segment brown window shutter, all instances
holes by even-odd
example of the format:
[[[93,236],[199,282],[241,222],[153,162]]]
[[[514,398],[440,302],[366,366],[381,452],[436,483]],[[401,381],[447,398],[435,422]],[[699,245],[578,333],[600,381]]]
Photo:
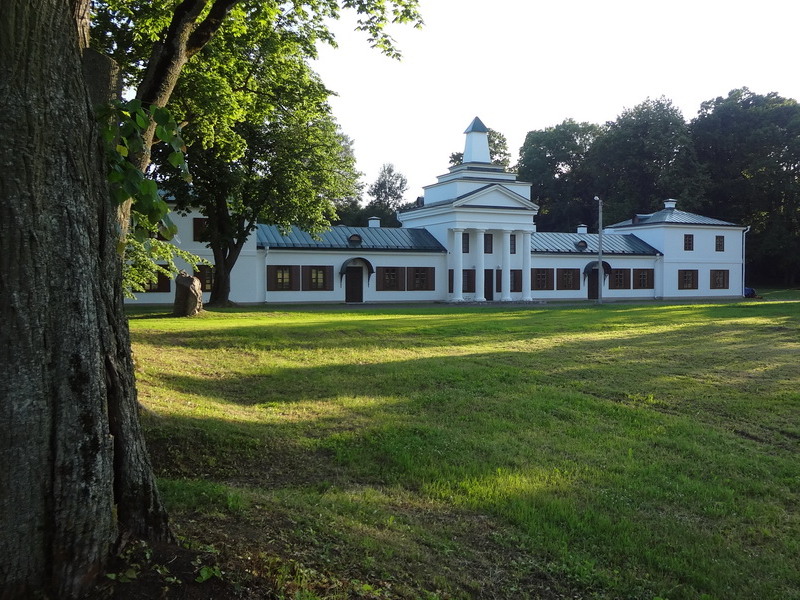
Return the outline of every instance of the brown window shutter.
[[[386,291],[385,286],[385,281],[386,267],[376,267],[376,291]]]
[[[448,279],[449,293],[454,293],[454,274],[453,269],[449,269],[448,272]]]
[[[325,266],[324,269],[325,287],[325,291],[333,291],[334,287],[333,266]]]
[[[511,277],[510,286],[510,292],[522,292],[522,269],[512,269],[510,273],[510,279]]]
[[[208,218],[193,218],[193,241],[200,241],[208,222]]]
[[[293,291],[301,291],[301,269],[299,265],[291,265],[290,268],[290,281],[291,285],[290,290]]]
[[[266,285],[267,291],[274,291],[276,288],[276,275],[277,267],[274,265],[267,265],[266,276],[267,274],[267,283]]]
[[[496,290],[494,290],[498,293],[502,293],[502,270],[496,268],[495,273],[495,280]]]
[[[399,267],[398,270],[397,277],[398,291],[406,291],[406,267]]]

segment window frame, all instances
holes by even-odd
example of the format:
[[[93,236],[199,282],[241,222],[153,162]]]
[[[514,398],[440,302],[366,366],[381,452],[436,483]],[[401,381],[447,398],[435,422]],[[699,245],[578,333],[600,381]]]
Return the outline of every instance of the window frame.
[[[407,282],[406,289],[409,291],[435,291],[435,267],[406,267]],[[417,285],[421,280],[424,284],[423,288]],[[423,277],[418,277],[418,275],[423,275]]]
[[[698,290],[698,269],[678,269],[678,290]]]
[[[302,275],[302,291],[310,291],[314,292],[333,291],[333,267],[329,265],[303,265],[301,269]]]
[[[730,271],[727,269],[711,269],[709,273],[710,278],[709,283],[710,289],[715,290],[730,289],[729,284]],[[718,284],[716,280],[716,275],[719,274],[722,276],[722,282]]]
[[[725,235],[715,235],[715,252],[725,252]]]
[[[627,268],[612,268],[609,278],[609,289],[631,289],[631,269]],[[621,281],[617,280],[621,279]]]
[[[556,289],[561,290],[581,290],[580,269],[576,268],[556,268]]]
[[[405,291],[406,287],[406,267],[386,267],[380,266],[376,268],[376,291]],[[392,279],[394,284],[390,285]]]
[[[212,291],[214,282],[215,270],[213,265],[197,265],[196,269],[192,275],[200,280],[201,288],[202,292],[208,292]]]
[[[683,251],[694,251],[694,234],[684,234],[683,245]]]
[[[154,282],[148,282],[144,287],[143,293],[171,293],[172,289],[171,287],[172,279],[163,273],[159,272],[157,274],[157,280]],[[166,268],[168,265],[158,265]]]
[[[531,289],[538,291],[547,291],[555,289],[554,282],[554,268],[531,268]],[[541,287],[537,286],[540,280],[539,275],[543,275],[543,282],[545,284]]]
[[[283,292],[284,291],[301,291],[300,281],[301,275],[301,270],[299,265],[287,265],[267,265],[267,291]],[[279,286],[279,274],[286,274],[285,283]]]
[[[650,268],[634,268],[632,271],[632,289],[654,289],[654,269]],[[645,281],[643,286],[642,284],[642,276],[644,276]]]
[[[484,238],[483,242],[484,246],[484,254],[493,254],[493,237],[494,237],[492,233],[484,233]]]
[[[461,237],[462,235],[462,242],[461,246],[463,254],[468,254],[470,251],[470,236],[469,232],[462,232]]]

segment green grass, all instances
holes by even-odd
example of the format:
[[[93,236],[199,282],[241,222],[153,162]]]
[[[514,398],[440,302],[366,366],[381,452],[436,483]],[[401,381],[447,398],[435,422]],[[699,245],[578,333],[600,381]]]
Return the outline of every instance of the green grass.
[[[155,318],[158,313],[135,308],[131,320],[141,402],[153,412],[145,418],[148,441],[176,527],[182,535],[225,546],[231,570],[250,582],[270,582],[288,598],[800,598],[800,461],[800,305],[787,293],[769,291],[771,302],[533,307],[298,308],[225,310],[190,319]]]

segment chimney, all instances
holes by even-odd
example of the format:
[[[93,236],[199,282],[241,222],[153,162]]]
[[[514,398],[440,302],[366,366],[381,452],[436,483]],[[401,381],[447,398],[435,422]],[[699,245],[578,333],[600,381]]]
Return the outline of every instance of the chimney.
[[[677,200],[673,199],[669,199],[664,201],[664,208],[667,209],[675,209],[676,207]]]
[[[577,229],[577,233],[581,234],[585,234],[588,233],[588,229],[587,225],[583,224],[580,224]]]
[[[381,226],[381,221],[380,217],[373,216],[368,218],[368,226],[371,228],[380,228]]]

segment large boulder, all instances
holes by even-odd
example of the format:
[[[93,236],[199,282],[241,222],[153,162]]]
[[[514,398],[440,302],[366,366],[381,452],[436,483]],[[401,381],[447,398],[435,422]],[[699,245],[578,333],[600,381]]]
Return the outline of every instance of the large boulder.
[[[184,271],[180,271],[176,279],[176,290],[173,311],[173,316],[193,316],[201,312],[203,307],[201,282],[198,278],[190,275]]]

